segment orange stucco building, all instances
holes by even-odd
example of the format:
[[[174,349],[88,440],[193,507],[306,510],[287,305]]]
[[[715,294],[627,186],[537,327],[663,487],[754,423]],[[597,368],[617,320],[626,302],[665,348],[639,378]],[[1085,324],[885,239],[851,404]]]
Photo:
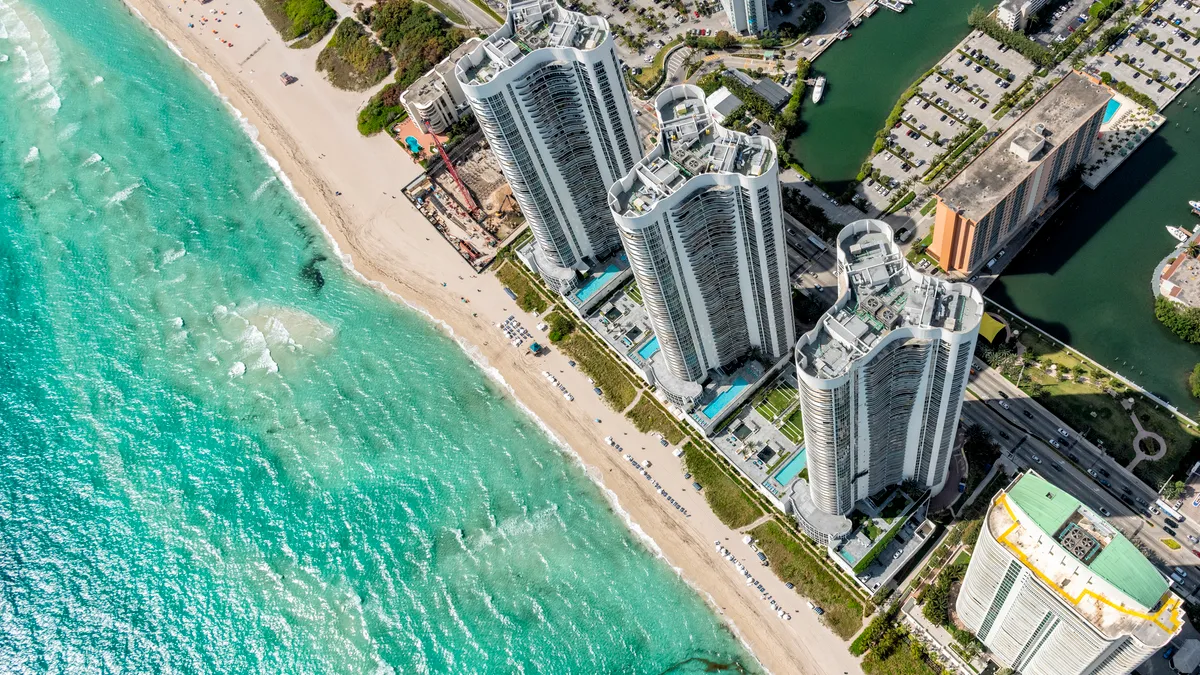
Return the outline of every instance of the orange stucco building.
[[[1110,94],[1108,88],[1085,77],[1073,73],[1068,75],[1010,127],[938,193],[933,240],[928,251],[946,271],[970,274],[977,271],[1018,233],[1057,200],[1055,187],[1060,179],[1085,160],[1091,152]]]

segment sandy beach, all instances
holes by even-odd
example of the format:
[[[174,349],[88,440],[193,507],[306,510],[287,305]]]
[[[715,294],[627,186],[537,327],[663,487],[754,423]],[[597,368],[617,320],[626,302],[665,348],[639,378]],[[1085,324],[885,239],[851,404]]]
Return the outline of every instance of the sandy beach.
[[[475,359],[498,374],[519,400],[580,458],[589,474],[611,492],[618,508],[684,578],[705,595],[766,668],[775,673],[845,674],[862,672],[856,659],[848,653],[844,642],[823,626],[798,594],[788,590],[768,569],[749,566],[767,589],[793,616],[782,621],[734,567],[713,550],[716,539],[748,564],[754,553],[741,542],[742,534],[723,526],[683,477],[676,458],[652,436],[637,432],[631,423],[592,395],[585,375],[568,366],[566,357],[557,351],[537,360],[509,344],[495,326],[511,314],[531,328],[537,320],[518,309],[491,274],[478,276],[399,193],[421,170],[385,134],[365,139],[355,129],[356,112],[371,94],[336,91],[314,68],[322,44],[306,50],[287,49],[253,0],[217,0],[201,6],[198,0],[125,0],[140,16],[210,77],[219,91],[257,133],[257,137],[357,273],[443,323]],[[607,434],[615,437],[636,460],[651,460],[653,477],[691,513],[686,518],[668,504],[632,466],[602,441]],[[569,403],[543,377],[541,370],[551,370],[577,398]],[[199,24],[213,10],[226,13],[220,23]],[[299,80],[285,87],[278,77],[284,70]],[[350,11],[340,0],[329,0],[340,14]]]

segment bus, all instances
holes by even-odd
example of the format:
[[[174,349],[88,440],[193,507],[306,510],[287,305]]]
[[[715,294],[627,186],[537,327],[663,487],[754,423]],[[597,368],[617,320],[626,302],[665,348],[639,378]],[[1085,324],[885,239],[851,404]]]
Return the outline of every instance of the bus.
[[[1158,508],[1166,515],[1174,519],[1178,522],[1183,522],[1186,518],[1162,499],[1158,499],[1155,503]]]

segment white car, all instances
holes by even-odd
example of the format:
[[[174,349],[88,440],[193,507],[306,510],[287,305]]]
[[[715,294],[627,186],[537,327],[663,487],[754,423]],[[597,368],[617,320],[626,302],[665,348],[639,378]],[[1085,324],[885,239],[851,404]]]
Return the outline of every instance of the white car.
[[[1058,428],[1057,429],[1058,433],[1065,438],[1070,438],[1070,436],[1069,432],[1064,429],[1060,427]]]
[[[1041,464],[1041,460],[1039,456],[1035,454],[1034,453],[1031,457],[1032,461],[1036,463]]]
[[[1049,439],[1048,443],[1053,447],[1057,449],[1061,449],[1061,444],[1055,439]]]
[[[1002,408],[1006,410],[1010,410],[1011,408],[1010,404],[1007,401],[1003,400],[999,400],[998,403]]]

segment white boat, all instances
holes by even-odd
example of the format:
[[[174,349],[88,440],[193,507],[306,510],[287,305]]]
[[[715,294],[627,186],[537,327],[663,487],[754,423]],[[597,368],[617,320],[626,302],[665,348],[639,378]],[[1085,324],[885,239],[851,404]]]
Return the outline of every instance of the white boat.
[[[1188,202],[1190,207],[1192,208],[1193,212],[1200,214],[1200,201],[1193,200]]]
[[[1186,241],[1190,238],[1191,234],[1184,229],[1172,226],[1167,226],[1166,229],[1173,237],[1182,242]]]
[[[851,33],[846,30],[842,30],[835,38],[839,40],[843,40],[850,37]]]
[[[913,0],[897,0],[902,4],[907,5],[911,5],[913,4]]]
[[[812,102],[815,104],[819,103],[823,95],[826,83],[826,78],[823,76],[819,76],[816,82],[812,95]]]
[[[868,18],[872,16],[878,9],[878,4],[874,3],[868,6],[866,10],[864,11],[863,16]]]

